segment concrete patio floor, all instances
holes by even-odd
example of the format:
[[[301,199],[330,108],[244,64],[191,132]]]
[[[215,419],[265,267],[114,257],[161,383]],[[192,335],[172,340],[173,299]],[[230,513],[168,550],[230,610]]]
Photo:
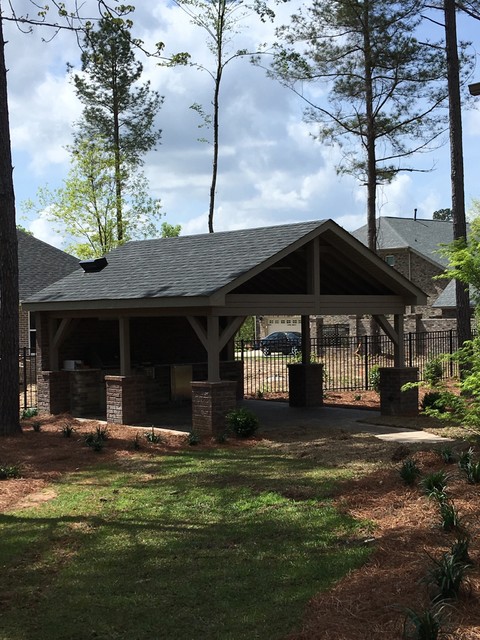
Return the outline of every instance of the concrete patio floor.
[[[274,433],[278,434],[285,430],[285,434],[293,428],[310,432],[313,437],[315,430],[329,428],[346,432],[359,433],[367,433],[382,440],[401,443],[435,443],[448,442],[448,439],[425,431],[370,424],[369,420],[380,417],[380,411],[330,407],[317,407],[295,408],[289,406],[288,402],[259,400],[243,400],[238,405],[254,412],[259,419],[260,424],[259,435],[267,438]],[[151,415],[144,425],[149,427],[153,425],[159,428],[188,432],[192,430],[191,408],[190,404],[180,406],[170,406]]]

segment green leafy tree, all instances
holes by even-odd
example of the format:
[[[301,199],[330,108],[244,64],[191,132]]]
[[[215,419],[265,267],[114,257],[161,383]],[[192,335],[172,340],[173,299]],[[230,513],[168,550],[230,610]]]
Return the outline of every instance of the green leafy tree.
[[[15,202],[7,89],[7,71],[5,61],[6,42],[3,33],[4,22],[12,22],[19,26],[19,30],[29,32],[35,27],[47,28],[52,35],[63,29],[78,33],[89,26],[90,22],[82,20],[77,7],[72,11],[67,11],[63,2],[52,0],[51,5],[58,13],[58,19],[48,20],[48,7],[31,2],[37,13],[32,15],[15,10],[11,3],[2,3],[0,14],[0,212],[0,357],[0,435],[4,436],[20,432],[19,410],[18,346],[19,342],[18,311],[19,300],[18,289],[18,257],[15,218]],[[132,10],[131,6],[123,5],[112,11],[103,0],[98,0],[98,8],[103,14],[114,16],[120,20]]]
[[[155,118],[163,102],[163,97],[151,90],[149,82],[139,84],[144,66],[135,58],[134,41],[122,22],[108,17],[99,21],[97,28],[89,30],[85,35],[81,60],[82,74],[74,73],[73,78],[77,96],[84,106],[82,118],[77,125],[76,139],[78,143],[82,141],[101,138],[105,141],[108,151],[112,154],[115,184],[116,238],[120,244],[128,234],[128,225],[132,220],[125,220],[123,208],[125,199],[124,192],[129,190],[131,181],[130,173],[142,165],[144,155],[156,146],[162,133],[155,125]]]
[[[453,216],[451,208],[442,208],[444,209],[440,209],[433,212],[433,219],[435,220],[446,221],[452,221],[453,217]]]
[[[160,201],[149,196],[147,180],[141,171],[131,169],[129,174],[122,182],[122,201],[124,233],[120,242],[117,235],[115,161],[113,156],[102,138],[98,138],[89,142],[79,141],[71,148],[72,160],[70,171],[62,187],[52,191],[47,187],[38,190],[38,203],[30,201],[25,204],[25,210],[39,213],[43,211],[46,218],[52,222],[56,231],[72,241],[66,250],[81,258],[90,258],[104,255],[117,246],[128,240],[158,236],[157,224],[162,216]],[[178,234],[180,230],[179,226],[168,225],[164,222],[163,234]]]
[[[433,149],[446,127],[446,115],[440,110],[448,96],[445,81],[445,59],[441,43],[426,42],[417,37],[424,5],[423,0],[405,0],[401,2],[390,0],[315,0],[292,17],[291,23],[278,30],[279,42],[276,46],[272,73],[307,102],[306,120],[318,125],[318,137],[324,144],[341,144],[344,154],[337,170],[354,176],[367,187],[367,210],[368,246],[376,251],[376,201],[378,185],[387,184],[401,171],[416,171],[405,159],[414,154]],[[306,95],[304,87],[314,84],[315,90]]]

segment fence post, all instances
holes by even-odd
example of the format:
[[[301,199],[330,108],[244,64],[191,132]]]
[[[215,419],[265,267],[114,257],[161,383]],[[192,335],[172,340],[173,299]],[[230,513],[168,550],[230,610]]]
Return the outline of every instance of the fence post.
[[[28,403],[27,396],[27,362],[26,347],[23,347],[23,352],[22,356],[23,360],[23,377],[24,403],[23,410],[27,409],[27,401]]]
[[[409,360],[409,367],[413,367],[413,336],[412,332],[409,332],[408,337]]]
[[[449,331],[449,352],[450,356],[454,353],[453,352],[453,331],[451,328]],[[453,376],[453,359],[450,357],[449,360],[450,377],[452,378]]]
[[[366,334],[364,337],[364,357],[365,379],[365,390],[369,390],[369,377],[368,356],[368,337]]]

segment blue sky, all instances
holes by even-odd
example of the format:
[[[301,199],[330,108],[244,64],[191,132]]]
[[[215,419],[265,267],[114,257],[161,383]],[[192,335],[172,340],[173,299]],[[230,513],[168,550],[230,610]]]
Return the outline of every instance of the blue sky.
[[[298,98],[244,60],[236,60],[226,69],[221,93],[221,148],[215,229],[222,230],[316,219],[332,218],[350,231],[365,223],[365,188],[351,177],[337,175],[335,164],[340,151],[315,142],[302,118],[303,104]],[[72,125],[82,110],[66,73],[66,62],[79,66],[79,50],[74,37],[67,33],[60,34],[49,43],[41,41],[48,34],[38,30],[31,35],[20,33],[14,26],[6,25],[10,116],[18,222],[33,231],[37,237],[61,247],[63,242],[43,216],[24,217],[22,203],[44,185],[59,186],[68,172],[70,158],[64,147],[71,141]],[[145,69],[144,76],[166,98],[157,120],[163,131],[161,146],[146,157],[145,171],[150,181],[152,195],[161,198],[168,223],[181,224],[183,234],[206,232],[211,163],[211,147],[196,140],[204,133],[198,128],[199,118],[189,107],[194,101],[208,107],[211,99],[211,80],[207,73],[189,68],[163,69],[151,58],[142,60]],[[412,217],[415,208],[419,217],[431,218],[433,210],[450,206],[449,148],[448,144],[417,161],[419,167],[436,167],[431,173],[401,173],[393,183],[379,191],[379,214]],[[148,46],[158,41],[165,42],[167,52],[188,50],[196,60],[209,61],[204,32],[193,26],[179,9],[165,1],[137,3],[134,35],[142,38]],[[480,98],[477,106],[464,113],[465,181],[466,201],[480,197]],[[234,48],[252,47],[271,38],[272,25],[251,21]],[[460,38],[472,40],[474,49],[480,48],[480,22],[459,20]],[[292,2],[278,8],[286,18],[292,11]],[[16,0],[17,13],[29,5],[27,0]],[[471,81],[480,80],[480,66]]]

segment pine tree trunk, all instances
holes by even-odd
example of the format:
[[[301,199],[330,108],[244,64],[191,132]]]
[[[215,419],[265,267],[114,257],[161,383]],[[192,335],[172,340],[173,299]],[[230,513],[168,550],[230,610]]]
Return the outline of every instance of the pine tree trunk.
[[[455,0],[444,0],[445,27],[449,101],[450,139],[452,202],[453,226],[453,236],[455,240],[466,237],[466,221],[465,208],[463,152],[461,108],[459,66],[456,21],[456,11]],[[456,280],[456,311],[458,342],[459,346],[471,338],[470,305],[468,289],[460,282]]]
[[[11,435],[20,431],[19,412],[19,337],[18,317],[19,307],[18,282],[18,250],[15,217],[15,209],[13,181],[7,94],[7,74],[4,54],[3,23],[0,16],[0,391],[0,435]]]

